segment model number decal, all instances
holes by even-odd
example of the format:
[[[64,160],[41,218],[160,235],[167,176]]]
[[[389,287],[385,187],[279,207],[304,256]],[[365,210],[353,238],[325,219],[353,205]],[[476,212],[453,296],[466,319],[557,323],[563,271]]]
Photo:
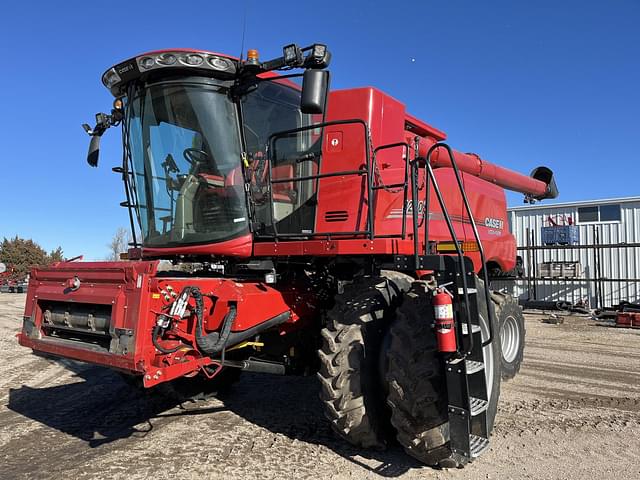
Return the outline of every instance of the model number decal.
[[[489,228],[498,229],[502,230],[504,225],[504,221],[500,219],[487,217],[484,220],[484,225]]]
[[[425,208],[425,201],[421,200],[420,199],[417,203],[417,210],[419,215],[423,215]],[[412,213],[413,211],[413,201],[411,200],[407,200],[406,203],[406,212],[408,213]]]

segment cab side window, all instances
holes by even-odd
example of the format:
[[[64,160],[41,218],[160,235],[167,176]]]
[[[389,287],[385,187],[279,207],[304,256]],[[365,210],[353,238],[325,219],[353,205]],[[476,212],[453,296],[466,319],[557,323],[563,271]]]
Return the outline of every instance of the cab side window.
[[[291,178],[311,175],[317,172],[318,159],[314,157],[307,159],[302,157],[308,152],[313,131],[309,129],[291,134],[279,136],[269,145],[269,139],[274,134],[299,128],[310,124],[311,117],[300,112],[300,90],[284,81],[263,81],[244,98],[242,105],[244,132],[251,177],[254,188],[253,198],[258,220],[266,225],[271,225],[274,221],[279,223],[279,230],[283,229],[294,231],[312,228],[310,224],[313,212],[303,206],[315,193],[315,181],[286,181]],[[270,147],[271,178],[274,182],[270,193],[266,193],[264,187],[268,179],[268,168],[266,154]],[[273,204],[273,219],[270,210],[270,200]]]

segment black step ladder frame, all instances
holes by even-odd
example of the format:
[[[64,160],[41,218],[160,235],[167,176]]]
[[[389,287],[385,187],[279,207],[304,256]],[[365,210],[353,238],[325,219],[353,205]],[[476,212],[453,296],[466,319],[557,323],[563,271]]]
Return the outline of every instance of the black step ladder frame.
[[[472,460],[488,447],[488,414],[489,399],[485,374],[482,336],[480,324],[472,323],[457,322],[461,337],[471,337],[473,345],[471,351],[462,355],[455,353],[444,358],[445,379],[447,387],[450,446],[452,453]],[[462,289],[461,273],[454,258],[447,256],[445,260],[445,270],[435,275],[439,283],[453,282],[459,293]],[[470,300],[469,305],[469,319],[478,318],[478,291],[470,260],[466,256],[464,261],[469,263],[467,273],[467,283]],[[464,316],[466,310],[461,307],[461,301],[454,305],[455,317],[460,318]]]
[[[493,325],[494,321],[489,290],[489,284],[486,268],[482,268],[484,284],[484,300],[487,306],[488,338],[483,343],[480,325],[473,323],[472,319],[479,317],[477,287],[470,259],[464,256],[431,164],[431,157],[437,149],[442,148],[447,151],[460,193],[478,248],[482,265],[486,264],[484,250],[454,154],[451,148],[445,143],[435,143],[428,151],[424,162],[426,191],[425,216],[429,211],[429,183],[433,184],[433,189],[441,209],[456,251],[456,261],[450,256],[445,256],[445,269],[437,273],[438,283],[442,284],[441,279],[449,280],[455,287],[454,294],[464,301],[455,303],[454,312],[460,321],[456,322],[456,333],[459,340],[457,352],[445,358],[445,376],[447,385],[449,426],[450,435],[449,442],[452,453],[470,460],[478,456],[488,447],[489,437],[487,412],[489,403],[484,364],[483,348],[490,344],[494,338]],[[417,185],[420,160],[417,156],[413,164],[411,184],[413,202],[418,196]],[[415,264],[418,265],[417,213],[413,212],[413,221]],[[428,252],[429,238],[428,218],[425,217],[425,256]],[[474,301],[470,302],[470,295],[474,296]],[[416,153],[418,149],[418,140],[416,140]]]

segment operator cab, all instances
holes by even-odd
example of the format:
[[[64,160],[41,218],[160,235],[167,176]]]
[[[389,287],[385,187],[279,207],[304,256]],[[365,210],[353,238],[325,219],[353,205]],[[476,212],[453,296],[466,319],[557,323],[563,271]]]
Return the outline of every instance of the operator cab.
[[[116,65],[103,74],[103,83],[117,97],[111,115],[96,114],[96,127],[84,126],[92,139],[88,160],[93,166],[97,165],[98,140],[106,129],[114,125],[122,124],[125,158],[121,169],[128,193],[128,207],[139,223],[143,247],[152,249],[222,243],[248,235],[251,231],[268,232],[276,222],[281,230],[302,231],[313,227],[315,207],[313,182],[292,179],[317,174],[321,135],[309,128],[305,134],[279,135],[275,141],[273,135],[322,122],[328,86],[328,72],[321,69],[328,65],[330,54],[322,44],[303,49],[292,44],[284,49],[282,58],[260,63],[256,51],[250,51],[246,61],[201,51],[163,51],[144,54]],[[305,74],[278,76],[272,70],[305,68]],[[277,161],[267,162],[268,148],[278,149]],[[302,87],[294,81],[303,78]]]

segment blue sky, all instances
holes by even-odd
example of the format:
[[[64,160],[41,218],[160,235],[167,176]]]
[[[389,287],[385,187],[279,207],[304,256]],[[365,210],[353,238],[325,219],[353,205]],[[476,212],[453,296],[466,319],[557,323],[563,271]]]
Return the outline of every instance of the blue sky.
[[[432,1],[410,2],[325,0],[321,2],[240,0],[233,2],[6,2],[0,21],[0,187],[0,237],[17,235],[33,239],[49,250],[61,244],[67,257],[85,253],[85,258],[100,259],[107,255],[106,245],[118,227],[129,225],[126,210],[117,205],[125,198],[120,180],[109,168],[120,163],[119,132],[111,131],[104,137],[100,169],[91,169],[84,163],[88,141],[79,124],[92,121],[94,112],[109,110],[112,99],[99,80],[104,70],[117,62],[147,50],[178,47],[199,48],[239,55],[245,2],[247,6],[245,48],[258,48],[263,58],[277,56],[284,44],[324,42],[332,49],[333,88],[374,85],[406,103],[411,113],[447,132],[450,144],[463,151],[474,151],[490,161],[527,173],[536,165],[547,165],[556,171],[561,201],[638,195],[640,122],[640,1]],[[508,195],[512,206],[520,203],[521,195]]]

